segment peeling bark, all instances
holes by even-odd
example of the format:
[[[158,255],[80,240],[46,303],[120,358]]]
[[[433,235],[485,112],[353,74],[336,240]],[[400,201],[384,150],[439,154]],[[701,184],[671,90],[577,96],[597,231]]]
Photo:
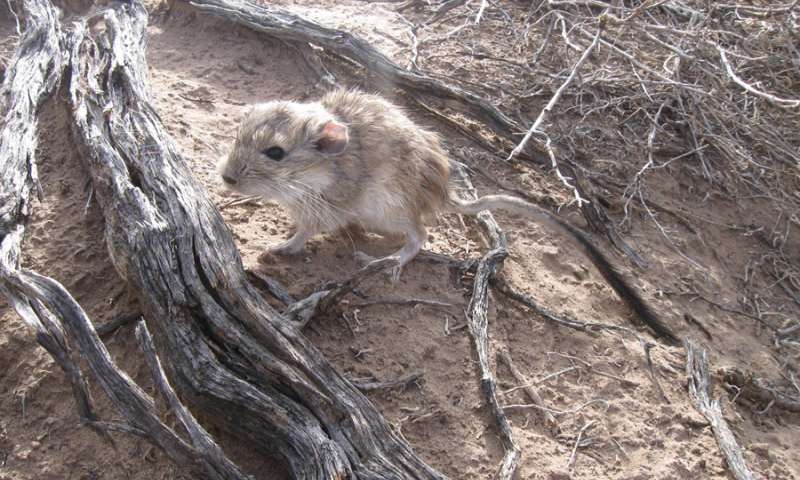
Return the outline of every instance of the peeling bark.
[[[684,342],[686,354],[686,372],[688,377],[689,393],[698,411],[707,419],[710,424],[718,444],[733,477],[738,480],[751,480],[755,478],[745,462],[743,453],[736,440],[734,435],[723,416],[720,401],[716,399],[712,399],[710,395],[710,381],[708,355],[705,349],[698,345],[692,340],[687,338]]]
[[[7,68],[2,88],[2,97],[5,101],[3,122],[0,134],[0,291],[20,316],[34,331],[38,343],[49,352],[65,373],[72,387],[81,420],[91,425],[97,420],[84,377],[72,357],[72,353],[58,320],[48,308],[50,300],[35,289],[35,283],[44,277],[21,267],[20,259],[26,224],[31,212],[34,192],[41,194],[35,161],[37,142],[37,114],[40,107],[54,92],[60,80],[64,58],[61,46],[62,35],[57,18],[57,10],[47,0],[30,0],[23,3],[25,27],[18,46]],[[60,289],[55,294],[58,299],[71,299],[69,293],[59,285]]]

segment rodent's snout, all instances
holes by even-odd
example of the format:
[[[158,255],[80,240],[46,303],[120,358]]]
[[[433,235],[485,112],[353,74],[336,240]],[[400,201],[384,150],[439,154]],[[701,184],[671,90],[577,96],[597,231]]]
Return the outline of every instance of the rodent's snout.
[[[237,185],[238,179],[232,174],[229,168],[230,158],[221,158],[217,165],[217,173],[222,182],[225,187],[232,188]]]
[[[221,176],[224,183],[230,185],[235,185],[237,184],[237,180],[224,174],[221,175]]]

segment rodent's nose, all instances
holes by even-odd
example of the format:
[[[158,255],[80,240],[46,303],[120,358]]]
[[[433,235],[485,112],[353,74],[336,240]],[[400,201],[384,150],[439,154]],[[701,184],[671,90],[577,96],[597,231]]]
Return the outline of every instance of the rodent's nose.
[[[231,177],[224,175],[222,175],[222,178],[224,182],[229,184],[234,185],[237,183],[237,180]]]

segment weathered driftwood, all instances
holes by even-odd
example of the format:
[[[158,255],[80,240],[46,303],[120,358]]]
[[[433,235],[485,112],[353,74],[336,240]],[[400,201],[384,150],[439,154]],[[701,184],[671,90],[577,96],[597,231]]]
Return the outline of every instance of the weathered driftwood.
[[[38,343],[49,352],[65,373],[71,384],[81,420],[92,426],[97,420],[84,377],[72,357],[72,353],[58,320],[47,307],[51,302],[72,298],[61,285],[53,299],[44,298],[35,288],[35,282],[43,277],[22,268],[20,263],[21,245],[24,237],[26,222],[32,210],[33,192],[41,193],[35,161],[37,142],[37,112],[42,103],[53,93],[60,79],[64,57],[60,44],[62,37],[58,22],[56,9],[46,0],[29,0],[23,3],[25,29],[20,38],[20,42],[7,68],[2,88],[3,108],[2,130],[0,134],[0,291],[20,316],[34,331]]]
[[[684,343],[686,354],[686,368],[689,384],[689,391],[697,409],[709,422],[720,448],[733,476],[738,480],[753,480],[753,476],[746,464],[741,449],[723,416],[719,400],[711,400],[710,395],[710,387],[709,364],[706,350],[699,346],[692,340],[687,338]]]
[[[38,343],[44,347],[65,372],[72,386],[81,421],[110,441],[109,429],[143,436],[169,453],[170,457],[189,474],[205,478],[238,480],[246,478],[221,455],[209,459],[205,454],[213,443],[193,449],[159,419],[154,403],[134,382],[115,365],[85,313],[65,288],[55,280],[20,267],[19,254],[27,217],[30,212],[30,192],[38,187],[34,154],[36,143],[36,112],[41,103],[56,89],[67,55],[64,47],[68,42],[60,32],[57,11],[48,0],[27,0],[24,4],[26,29],[7,73],[3,91],[7,99],[7,109],[0,140],[0,196],[3,200],[0,223],[0,290],[19,314],[34,330]],[[84,375],[72,357],[73,348],[77,349],[126,422],[102,422],[93,409]],[[188,421],[186,429],[200,428]]]
[[[487,401],[490,412],[497,423],[505,454],[497,477],[508,480],[514,477],[521,451],[514,441],[509,421],[498,401],[496,393],[496,381],[490,365],[490,359],[488,333],[488,289],[490,280],[501,266],[508,254],[506,237],[489,210],[477,214],[477,220],[490,240],[491,248],[478,262],[475,274],[472,297],[467,312],[468,326],[475,345],[481,377],[481,388]],[[476,192],[462,165],[453,163],[453,172],[463,188],[458,190],[469,200],[477,198]]]
[[[295,477],[311,479],[348,478],[443,478],[416,456],[363,395],[341,376],[294,326],[270,307],[247,279],[230,232],[202,188],[192,176],[151,106],[145,59],[147,13],[140,2],[116,5],[102,17],[106,28],[78,32],[72,54],[70,94],[74,115],[74,134],[85,149],[85,158],[106,222],[106,240],[116,270],[141,294],[140,301],[172,384],[190,406],[203,411],[211,421],[262,451],[280,454]]]
[[[154,383],[159,391],[166,400],[170,409],[178,418],[188,434],[193,445],[198,451],[192,455],[203,467],[200,471],[211,478],[227,479],[234,480],[252,478],[244,475],[236,465],[227,458],[222,450],[186,407],[182,404],[167,378],[155,350],[151,336],[144,322],[140,322],[136,330],[136,335],[150,370]]]

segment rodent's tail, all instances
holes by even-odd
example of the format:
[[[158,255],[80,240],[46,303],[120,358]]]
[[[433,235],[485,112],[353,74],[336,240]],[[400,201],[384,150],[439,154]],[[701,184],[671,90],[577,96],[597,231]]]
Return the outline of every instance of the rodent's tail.
[[[637,315],[640,319],[654,331],[657,337],[661,337],[672,343],[677,343],[677,338],[640,296],[625,280],[612,264],[581,230],[541,208],[517,197],[502,195],[488,195],[472,201],[457,199],[451,195],[448,201],[447,210],[456,213],[474,215],[484,210],[492,210],[497,209],[534,218],[554,226],[578,244],[617,294]]]

